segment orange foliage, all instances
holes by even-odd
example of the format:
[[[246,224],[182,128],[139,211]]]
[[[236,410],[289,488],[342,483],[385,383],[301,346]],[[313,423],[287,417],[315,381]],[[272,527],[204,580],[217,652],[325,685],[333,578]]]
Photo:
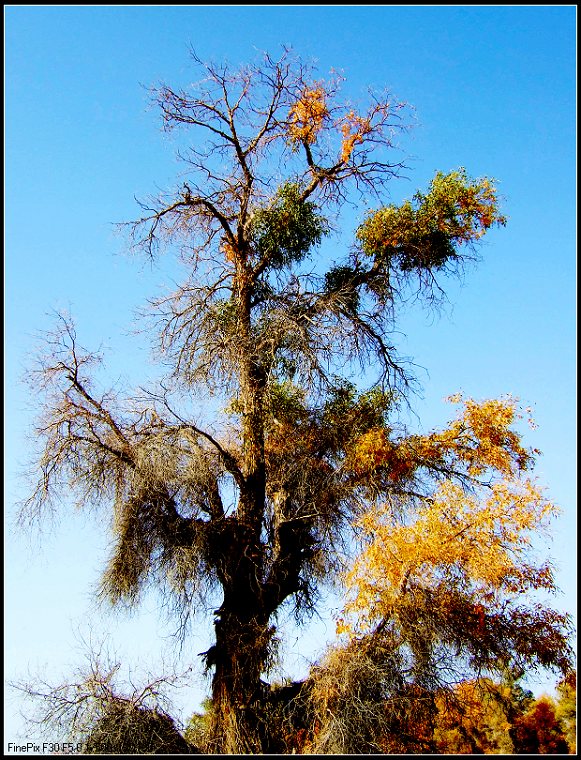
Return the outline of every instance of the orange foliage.
[[[353,151],[355,144],[362,143],[365,136],[371,132],[372,128],[370,120],[358,116],[352,111],[346,115],[341,126],[341,131],[343,136],[341,154],[341,161],[345,163],[348,161]]]
[[[526,714],[516,719],[514,732],[516,751],[520,754],[569,754],[569,747],[562,726],[556,717],[554,702],[548,697],[542,696],[534,704]]]
[[[236,259],[236,250],[232,244],[226,240],[224,240],[221,245],[221,250],[224,254],[226,259],[231,262],[234,262]]]
[[[484,679],[483,681],[466,681],[456,685],[451,693],[443,692],[437,693],[435,699],[438,710],[434,734],[438,753],[444,754],[503,753],[513,753],[513,745],[509,732],[511,725],[506,714],[506,706],[511,697],[510,687]]]
[[[330,114],[326,103],[326,94],[322,84],[303,91],[299,99],[292,105],[289,115],[288,132],[292,142],[298,143],[303,142],[313,144],[325,121]]]
[[[346,577],[346,584],[352,596],[345,609],[347,613],[354,616],[357,628],[369,630],[403,599],[407,586],[414,583],[426,588],[438,589],[448,581],[451,587],[462,584],[482,604],[510,590],[515,576],[526,585],[529,580],[539,586],[544,581],[524,561],[530,544],[530,532],[539,529],[556,510],[553,504],[545,500],[539,488],[529,480],[514,482],[502,481],[491,486],[488,495],[480,497],[465,493],[461,487],[448,481],[441,484],[431,499],[415,510],[408,523],[398,524],[397,513],[389,503],[368,511],[357,523],[369,541]],[[552,587],[552,575],[547,573],[544,582]],[[340,630],[349,630],[350,626],[343,625]]]

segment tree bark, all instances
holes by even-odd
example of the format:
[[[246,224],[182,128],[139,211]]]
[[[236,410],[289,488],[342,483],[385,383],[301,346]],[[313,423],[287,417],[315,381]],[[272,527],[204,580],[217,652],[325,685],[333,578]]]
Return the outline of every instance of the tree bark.
[[[270,610],[265,609],[260,575],[262,563],[262,547],[257,543],[255,531],[237,515],[225,519],[213,535],[218,572],[223,590],[223,602],[215,612],[215,643],[206,654],[206,665],[214,669],[212,689],[214,747],[218,753],[259,753],[263,751],[257,710],[262,688],[261,675],[266,665],[272,632],[268,625]]]
[[[218,612],[215,624],[216,639],[213,656],[215,668],[212,687],[213,707],[216,731],[215,736],[218,751],[226,753],[260,753],[264,751],[260,714],[264,689],[261,679],[268,655],[268,647],[272,633],[265,614],[256,615],[252,609],[244,608],[244,599],[239,597],[236,601],[227,598]],[[253,599],[246,596],[246,600],[252,605]]]

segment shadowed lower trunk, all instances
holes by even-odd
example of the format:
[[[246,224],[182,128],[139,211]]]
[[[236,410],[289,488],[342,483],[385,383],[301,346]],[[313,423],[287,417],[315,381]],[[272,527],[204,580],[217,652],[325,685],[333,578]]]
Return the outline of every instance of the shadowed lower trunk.
[[[213,731],[215,751],[227,753],[258,753],[270,751],[265,711],[268,707],[268,687],[262,679],[272,653],[272,638],[275,630],[269,623],[271,616],[284,600],[298,589],[302,563],[308,555],[304,550],[303,527],[296,524],[285,525],[279,532],[280,550],[265,578],[265,547],[260,541],[256,531],[241,523],[236,516],[225,520],[213,536],[217,552],[219,546],[223,602],[215,614],[215,643],[205,655],[207,666],[213,669],[212,696]]]
[[[213,739],[214,751],[222,753],[259,753],[263,751],[260,733],[259,707],[264,689],[261,677],[268,661],[269,645],[273,630],[268,626],[272,609],[268,604],[263,581],[264,549],[257,526],[241,520],[240,515],[248,515],[250,511],[248,504],[241,503],[237,515],[226,518],[216,529],[212,536],[218,572],[223,591],[223,603],[215,612],[215,642],[205,655],[207,667],[213,669],[212,693]]]
[[[265,751],[261,714],[263,705],[264,687],[261,677],[268,656],[268,647],[272,632],[266,620],[226,610],[222,607],[215,625],[216,631],[216,643],[213,648],[214,674],[212,687],[213,711],[215,722],[215,739],[218,751],[226,753],[260,753]]]

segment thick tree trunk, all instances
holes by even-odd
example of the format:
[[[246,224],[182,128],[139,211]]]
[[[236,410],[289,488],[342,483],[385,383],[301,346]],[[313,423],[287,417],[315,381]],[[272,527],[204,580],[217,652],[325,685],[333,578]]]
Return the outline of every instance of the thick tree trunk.
[[[266,666],[272,632],[268,623],[273,608],[268,605],[264,584],[265,548],[260,538],[265,512],[265,485],[262,404],[260,388],[254,387],[249,393],[246,385],[244,432],[244,460],[243,464],[244,486],[235,515],[227,519],[228,528],[219,530],[216,536],[216,548],[220,558],[220,579],[223,590],[223,602],[216,612],[215,629],[215,643],[209,653],[208,662],[214,669],[212,691],[215,749],[223,753],[261,753],[265,751],[262,709],[264,687],[261,678]]]
[[[221,544],[224,550],[223,603],[216,612],[215,627],[215,644],[207,654],[207,665],[214,668],[212,691],[215,748],[218,753],[261,753],[271,751],[270,726],[264,723],[268,720],[269,695],[262,677],[270,658],[274,629],[269,623],[271,616],[284,600],[298,589],[301,560],[304,556],[300,546],[283,534],[285,548],[272,568],[267,579],[261,580],[264,558],[262,545],[253,541],[257,537],[232,517],[232,531],[222,531]]]
[[[269,626],[271,610],[266,608],[261,578],[262,552],[255,533],[235,516],[232,520],[232,530],[222,532],[221,547],[224,553],[222,568],[223,602],[215,614],[215,644],[207,654],[207,664],[214,668],[212,691],[215,745],[218,752],[229,753],[263,753],[260,710],[263,694],[262,676],[268,660],[270,642],[273,631]]]
[[[217,751],[225,753],[261,753],[265,751],[262,712],[264,689],[261,677],[268,655],[268,648],[272,632],[265,617],[256,617],[240,610],[226,609],[224,604],[218,612],[216,624],[216,643],[214,649],[215,669],[212,687],[213,707]]]

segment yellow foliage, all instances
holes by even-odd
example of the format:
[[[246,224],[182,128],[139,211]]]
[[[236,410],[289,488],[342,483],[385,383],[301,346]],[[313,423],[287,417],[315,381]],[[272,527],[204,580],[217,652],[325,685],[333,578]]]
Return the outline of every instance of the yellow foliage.
[[[312,145],[330,113],[326,103],[326,94],[322,84],[304,90],[298,100],[292,106],[289,113],[288,130],[291,141],[295,143],[305,142]]]
[[[372,131],[371,121],[368,119],[363,118],[350,111],[344,119],[341,125],[341,130],[343,137],[341,151],[341,161],[345,163],[349,160],[353,151],[355,145],[363,142],[364,137]]]
[[[509,397],[478,402],[471,399],[465,400],[458,394],[447,400],[464,406],[463,412],[443,430],[426,435],[409,436],[395,441],[389,439],[389,431],[384,428],[375,428],[362,435],[351,449],[348,464],[357,475],[362,476],[373,473],[377,468],[384,468],[389,479],[396,481],[410,477],[420,468],[440,467],[445,466],[451,472],[465,471],[470,476],[479,476],[489,469],[505,475],[513,475],[528,468],[537,450],[530,451],[522,446],[520,435],[510,427],[522,416],[518,410],[518,400]]]
[[[481,681],[465,681],[456,685],[451,695],[444,692],[437,693],[435,699],[438,710],[434,734],[439,753],[462,754],[484,753],[489,754],[513,754],[514,748],[509,732],[511,725],[506,713],[506,705],[511,701],[511,687],[485,679]]]
[[[531,534],[540,530],[557,510],[533,481],[520,475],[533,457],[521,445],[520,436],[510,427],[519,416],[516,401],[511,398],[478,402],[455,396],[450,401],[464,404],[462,414],[443,431],[424,436],[414,436],[390,442],[387,429],[374,429],[362,436],[351,454],[351,467],[361,476],[383,466],[392,480],[397,482],[439,462],[439,471],[471,476],[473,488],[468,490],[450,477],[436,485],[429,498],[408,500],[409,514],[405,514],[401,496],[370,509],[359,518],[356,525],[364,539],[364,547],[345,579],[349,600],[338,626],[339,633],[368,631],[395,611],[411,585],[425,588],[462,587],[477,601],[487,603],[503,594],[520,593],[525,587],[552,588],[552,573],[526,564]],[[485,485],[472,477],[487,471],[491,478]]]

